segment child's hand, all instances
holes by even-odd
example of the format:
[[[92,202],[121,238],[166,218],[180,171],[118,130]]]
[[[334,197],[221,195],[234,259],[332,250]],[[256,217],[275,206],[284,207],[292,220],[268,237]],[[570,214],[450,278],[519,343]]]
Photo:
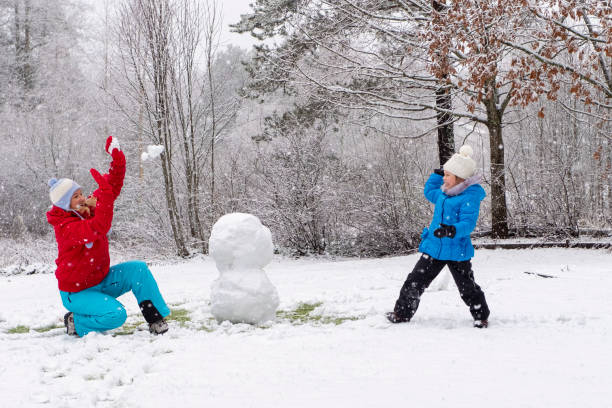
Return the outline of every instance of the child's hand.
[[[438,238],[448,237],[449,238],[454,238],[456,233],[456,229],[455,226],[441,223],[439,228],[435,230],[434,231],[434,236]]]

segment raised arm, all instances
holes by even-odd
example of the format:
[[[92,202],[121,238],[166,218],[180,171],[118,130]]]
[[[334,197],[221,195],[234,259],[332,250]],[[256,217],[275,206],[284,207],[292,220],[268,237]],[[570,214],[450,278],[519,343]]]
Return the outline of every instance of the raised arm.
[[[438,173],[434,172],[430,176],[425,185],[424,190],[424,194],[427,200],[435,204],[439,196],[442,192],[440,188],[443,183],[443,176],[439,175]]]
[[[126,161],[125,156],[121,149],[117,138],[110,136],[107,138],[105,150],[111,155],[112,159],[108,173],[103,175],[104,179],[111,185],[113,194],[113,201],[120,195],[124,180],[126,168]],[[98,189],[91,194],[98,197]]]

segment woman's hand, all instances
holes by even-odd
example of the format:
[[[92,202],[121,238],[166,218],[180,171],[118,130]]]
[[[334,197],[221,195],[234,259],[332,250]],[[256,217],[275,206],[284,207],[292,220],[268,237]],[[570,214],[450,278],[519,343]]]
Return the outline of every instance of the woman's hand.
[[[95,209],[97,202],[97,197],[91,195],[85,200],[85,204],[77,206],[76,209],[81,215],[85,215],[89,216],[91,213],[91,209]]]
[[[119,142],[117,138],[112,136],[108,136],[105,147],[106,152],[110,154],[113,160],[113,164],[120,166],[125,166],[126,161],[125,156],[121,149]]]
[[[92,168],[90,172],[92,176],[99,186],[99,190],[105,192],[111,192],[112,194],[112,187],[105,177],[100,174],[96,169]]]
[[[89,206],[84,204],[85,205],[79,205],[76,207],[76,211],[82,215],[84,216],[88,216],[91,214],[91,210]]]
[[[86,199],[85,204],[89,207],[94,209],[97,203],[97,197],[91,195]]]

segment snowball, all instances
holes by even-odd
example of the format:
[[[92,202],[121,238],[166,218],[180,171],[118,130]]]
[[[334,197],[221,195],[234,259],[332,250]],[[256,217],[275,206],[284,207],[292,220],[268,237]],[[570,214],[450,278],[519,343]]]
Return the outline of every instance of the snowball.
[[[112,137],[111,142],[108,148],[108,152],[112,153],[115,148],[119,150],[121,150],[121,148],[118,140],[116,137]]]
[[[260,323],[274,319],[279,302],[278,293],[262,269],[272,260],[273,246],[270,230],[261,224],[260,220],[253,215],[241,213],[231,213],[223,216],[214,224],[209,241],[209,253],[214,260],[220,273],[219,278],[212,283],[211,290],[211,310],[214,317],[220,322],[228,320],[234,323],[240,322],[254,324]]]
[[[147,151],[142,153],[141,156],[141,161],[152,160],[158,157],[164,150],[164,146],[160,145],[150,145],[148,146],[147,147]]]
[[[263,226],[258,218],[250,214],[237,213],[223,215],[213,226],[209,242],[209,252],[215,261],[220,272],[236,269],[251,269],[263,268],[271,261],[273,253],[273,245],[270,231],[267,227]]]

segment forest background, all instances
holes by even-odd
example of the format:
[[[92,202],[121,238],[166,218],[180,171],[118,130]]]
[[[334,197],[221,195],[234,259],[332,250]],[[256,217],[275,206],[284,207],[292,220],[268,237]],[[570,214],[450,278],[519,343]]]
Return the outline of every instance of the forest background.
[[[103,149],[107,134],[118,136],[129,163],[124,187],[116,206],[112,236],[113,250],[149,258],[206,253],[210,228],[222,214],[239,211],[255,214],[271,228],[278,251],[294,255],[316,254],[375,256],[407,253],[417,248],[422,230],[430,220],[432,208],[421,193],[427,176],[463,144],[472,145],[488,196],[482,204],[476,234],[493,238],[530,237],[554,240],[611,234],[612,210],[610,195],[612,176],[612,43],[610,35],[612,8],[609,1],[523,0],[508,2],[489,0],[254,0],[251,12],[238,21],[222,21],[222,3],[214,0],[103,0],[94,12],[89,4],[72,0],[0,0],[0,198],[0,235],[4,243],[0,256],[4,264],[54,261],[55,247],[52,230],[44,217],[49,208],[47,179],[68,176],[90,191],[96,187],[88,172],[91,166],[105,172],[109,159]],[[220,43],[221,28],[227,24],[262,41],[248,48]],[[151,145],[163,145],[166,151],[156,160],[143,161],[140,156]]]

